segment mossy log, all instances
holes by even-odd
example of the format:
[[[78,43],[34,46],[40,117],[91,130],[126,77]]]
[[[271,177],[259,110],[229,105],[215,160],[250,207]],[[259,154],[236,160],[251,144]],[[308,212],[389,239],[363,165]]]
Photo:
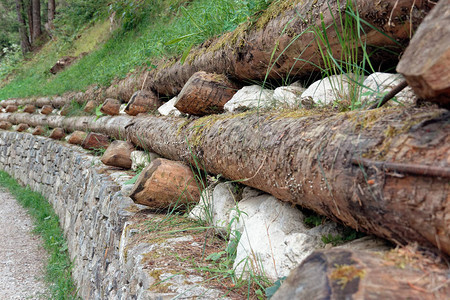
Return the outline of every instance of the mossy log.
[[[414,299],[446,299],[450,293],[450,285],[447,275],[448,271],[446,267],[435,263],[418,253],[414,253],[409,248],[397,249],[385,254],[369,252],[347,250],[335,248],[327,251],[316,251],[303,261],[301,265],[292,271],[279,289],[271,299],[276,300],[307,299]]]
[[[316,113],[309,111],[275,112],[262,113],[250,112],[234,115],[214,115],[193,120],[178,118],[148,116],[134,119],[126,116],[96,118],[92,117],[71,118],[32,116],[22,113],[10,114],[6,113],[0,114],[0,120],[8,121],[15,124],[32,121],[34,126],[45,125],[73,130],[91,130],[131,141],[135,144],[170,159],[193,163],[195,158],[207,171],[270,193],[279,199],[306,207],[356,229],[374,234],[398,243],[418,242],[424,246],[434,246],[450,255],[450,198],[449,194],[450,162],[450,114],[447,110],[411,108],[393,108],[341,113]]]
[[[151,71],[146,87],[164,95],[173,95],[178,94],[192,74],[198,71],[205,71],[209,73],[222,73],[239,80],[252,81],[268,79],[282,80],[290,77],[309,76],[312,71],[319,71],[318,66],[323,66],[323,59],[312,27],[325,28],[330,49],[335,57],[340,57],[342,49],[336,30],[341,33],[341,25],[334,26],[346,12],[346,1],[312,0],[307,1],[290,0],[286,1],[274,1],[255,23],[244,23],[232,32],[227,33],[218,38],[204,43],[189,54],[183,64],[178,59],[160,63],[156,69]],[[353,10],[357,12],[362,24],[362,42],[367,46],[366,51],[370,53],[372,62],[376,69],[392,66],[398,61],[398,56],[408,44],[411,35],[429,11],[435,5],[431,1],[403,0],[373,1],[365,0],[363,1],[353,1]]]

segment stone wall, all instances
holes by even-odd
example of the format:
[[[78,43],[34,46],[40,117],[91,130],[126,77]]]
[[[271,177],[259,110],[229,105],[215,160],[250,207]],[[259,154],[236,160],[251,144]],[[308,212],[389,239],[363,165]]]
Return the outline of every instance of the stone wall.
[[[84,299],[132,299],[139,298],[137,286],[142,285],[131,278],[140,278],[139,274],[134,274],[125,271],[119,260],[119,245],[125,221],[132,216],[131,208],[135,205],[130,199],[122,195],[120,184],[112,180],[110,176],[101,173],[103,165],[98,163],[98,159],[86,153],[80,148],[64,144],[48,139],[27,134],[2,131],[0,135],[0,168],[15,177],[21,184],[28,185],[32,190],[42,193],[53,206],[58,216],[67,241],[70,255],[74,262],[73,277],[79,290],[79,295]],[[141,271],[137,267],[135,272]]]

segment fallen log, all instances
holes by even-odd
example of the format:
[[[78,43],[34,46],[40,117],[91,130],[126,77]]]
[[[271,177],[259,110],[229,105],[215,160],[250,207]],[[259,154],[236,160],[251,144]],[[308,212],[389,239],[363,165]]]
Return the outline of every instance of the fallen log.
[[[397,67],[397,72],[401,73],[405,78],[408,84],[418,96],[429,101],[438,103],[443,106],[450,108],[450,13],[450,1],[440,1],[425,19],[419,27],[401,59]]]
[[[346,11],[346,1],[313,0],[309,1],[276,1],[266,10],[255,24],[247,23],[240,25],[236,30],[204,43],[189,54],[184,64],[177,60],[161,62],[155,70],[150,71],[145,87],[164,95],[175,95],[180,92],[184,85],[195,72],[222,73],[239,80],[264,80],[267,72],[267,78],[277,80],[289,77],[296,77],[308,75],[324,65],[312,27],[327,28],[326,32],[330,51],[339,59],[342,48],[334,24]],[[353,1],[353,10],[357,11],[364,32],[361,32],[362,40],[354,43],[367,45],[367,53],[372,53],[371,62],[378,69],[382,64],[393,65],[398,61],[398,55],[406,46],[410,38],[410,33],[414,31],[434,4],[429,1],[403,0],[373,1],[365,0],[363,1]],[[381,48],[389,51],[374,51]],[[338,23],[338,30],[343,31]]]
[[[263,113],[249,112],[236,115],[214,115],[191,121],[179,118],[147,116],[142,118],[118,117],[103,117],[96,121],[95,117],[67,118],[52,116],[45,118],[32,118],[27,114],[0,114],[0,119],[15,124],[29,120],[36,126],[39,119],[46,125],[74,130],[90,130],[107,134],[116,138],[125,137],[136,145],[170,159],[194,163],[194,159],[210,173],[220,174],[224,177],[267,192],[282,200],[306,207],[356,229],[374,234],[400,244],[416,241],[427,248],[433,246],[450,255],[450,201],[448,179],[450,175],[450,113],[445,110],[422,108],[392,108],[340,113],[324,113],[316,115],[307,110]],[[438,167],[441,173],[428,175],[416,170],[411,164]],[[373,162],[398,163],[394,171]]]
[[[127,169],[130,169],[132,165],[131,154],[135,149],[132,143],[124,141],[114,140],[109,146],[106,150],[101,159],[104,164],[111,166],[119,167]]]
[[[450,293],[450,283],[448,279],[448,269],[444,266],[435,263],[429,259],[407,248],[403,249],[397,249],[385,254],[361,251],[354,251],[335,248],[327,251],[317,251],[310,255],[300,266],[293,270],[272,298],[273,300],[310,299],[446,299]]]

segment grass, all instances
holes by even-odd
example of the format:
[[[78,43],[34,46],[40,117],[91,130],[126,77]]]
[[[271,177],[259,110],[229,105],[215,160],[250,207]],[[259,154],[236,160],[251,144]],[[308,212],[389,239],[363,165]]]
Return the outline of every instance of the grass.
[[[0,99],[20,97],[61,94],[68,91],[81,91],[92,85],[109,86],[114,78],[123,78],[127,73],[135,71],[137,68],[152,67],[155,60],[168,56],[179,55],[207,39],[224,32],[233,30],[239,24],[247,20],[251,15],[267,6],[266,1],[262,0],[245,1],[223,0],[212,1],[200,0],[189,2],[178,0],[162,1],[160,5],[154,7],[134,30],[127,31],[120,29],[116,30],[107,42],[93,43],[100,32],[105,34],[105,21],[99,21],[90,32],[86,32],[91,38],[83,37],[76,50],[67,50],[57,42],[53,42],[45,46],[40,53],[28,63],[26,62],[18,66],[14,74],[0,90]],[[83,51],[91,53],[67,69],[55,75],[50,74],[49,70],[60,56],[79,53]],[[81,44],[91,46],[83,48]]]
[[[8,189],[9,191],[22,206],[27,209],[34,221],[35,227],[34,232],[42,237],[44,243],[44,247],[49,254],[46,273],[46,280],[49,284],[49,288],[52,295],[52,299],[77,299],[75,286],[72,280],[71,273],[72,266],[67,249],[67,245],[62,232],[59,226],[59,219],[46,199],[40,194],[32,191],[19,185],[12,177],[5,172],[0,171],[0,185]]]

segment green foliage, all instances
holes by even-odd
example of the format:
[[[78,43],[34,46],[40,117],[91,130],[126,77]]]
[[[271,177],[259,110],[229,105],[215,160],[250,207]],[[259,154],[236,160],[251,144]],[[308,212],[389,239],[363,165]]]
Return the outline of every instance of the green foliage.
[[[342,235],[334,235],[330,234],[322,236],[322,242],[325,244],[331,244],[335,246],[342,244],[346,242],[354,240],[365,236],[365,234],[357,231],[349,227],[345,227]]]
[[[40,194],[32,191],[19,185],[14,179],[5,172],[0,171],[0,185],[7,188],[20,204],[28,210],[29,214],[33,217],[35,226],[34,232],[40,235],[44,242],[44,247],[50,255],[47,264],[46,280],[49,282],[49,287],[52,294],[52,299],[78,299],[76,295],[76,289],[71,276],[71,270],[72,266],[67,249],[67,243],[64,239],[63,234],[59,226],[59,219],[53,210],[51,204]]]
[[[265,292],[267,299],[271,299],[271,298],[277,291],[281,286],[284,281],[285,281],[287,277],[286,276],[279,279],[271,286],[267,288],[266,288]]]

